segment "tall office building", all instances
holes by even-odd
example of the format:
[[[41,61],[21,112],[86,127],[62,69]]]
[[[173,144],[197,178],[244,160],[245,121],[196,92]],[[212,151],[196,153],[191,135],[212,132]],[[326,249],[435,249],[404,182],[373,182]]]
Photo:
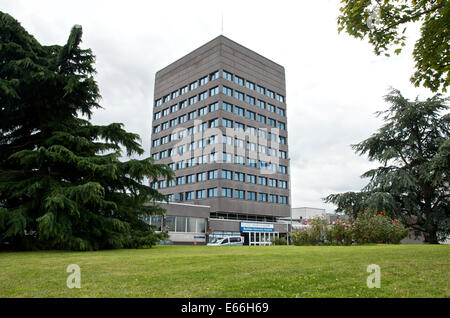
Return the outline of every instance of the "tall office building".
[[[210,237],[239,234],[245,236],[247,241],[263,244],[272,238],[287,232],[287,225],[279,220],[290,216],[290,200],[285,75],[283,67],[223,36],[219,36],[156,73],[151,143],[151,154],[157,163],[167,163],[176,173],[175,181],[168,183],[164,179],[151,185],[160,192],[167,195],[172,203],[166,206],[167,214],[164,224],[175,241],[183,242],[204,241],[206,234]],[[149,220],[160,228],[162,223],[161,217],[154,217]]]

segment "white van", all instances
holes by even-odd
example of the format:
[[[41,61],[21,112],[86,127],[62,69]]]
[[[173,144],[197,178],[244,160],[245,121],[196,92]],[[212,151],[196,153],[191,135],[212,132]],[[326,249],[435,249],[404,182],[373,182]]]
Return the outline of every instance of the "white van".
[[[242,236],[227,236],[229,237],[215,238],[212,241],[206,245],[210,246],[232,246],[243,245],[244,243],[244,237]]]

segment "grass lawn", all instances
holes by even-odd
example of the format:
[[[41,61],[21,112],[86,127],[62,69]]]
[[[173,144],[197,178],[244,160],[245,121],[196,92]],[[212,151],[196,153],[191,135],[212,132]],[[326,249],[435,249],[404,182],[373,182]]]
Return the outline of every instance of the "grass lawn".
[[[450,246],[410,245],[373,245],[369,246],[332,247],[320,246],[316,247],[278,246],[257,247],[157,246],[151,249],[102,251],[96,252],[70,252],[54,251],[32,252],[0,252],[0,297],[222,297],[226,298],[233,297],[353,297],[450,297]],[[69,264],[78,264],[81,269],[81,289],[70,289],[65,285],[68,275],[66,269]],[[369,275],[366,271],[368,264],[378,264],[381,269],[381,288],[368,289],[365,281]]]

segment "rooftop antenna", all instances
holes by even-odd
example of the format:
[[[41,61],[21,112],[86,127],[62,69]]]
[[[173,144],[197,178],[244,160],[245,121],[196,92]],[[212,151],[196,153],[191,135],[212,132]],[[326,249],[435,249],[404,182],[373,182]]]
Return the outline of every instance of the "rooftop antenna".
[[[221,26],[221,35],[223,35],[223,30],[224,22],[223,24],[224,20],[223,15],[224,17],[223,12],[223,10],[221,14],[222,19]]]

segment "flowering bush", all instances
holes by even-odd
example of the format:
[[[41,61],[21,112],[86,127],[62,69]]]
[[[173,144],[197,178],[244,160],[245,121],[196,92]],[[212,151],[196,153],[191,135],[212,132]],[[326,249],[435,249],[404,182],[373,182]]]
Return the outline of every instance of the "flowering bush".
[[[355,241],[361,244],[368,243],[392,243],[397,244],[407,235],[408,231],[401,222],[397,219],[392,220],[382,211],[378,213],[374,211],[370,212],[361,212],[358,216],[354,223],[354,237]]]
[[[397,219],[390,219],[383,211],[379,212],[366,212],[362,211],[354,222],[345,221],[338,219],[330,224],[323,218],[319,218],[308,220],[309,227],[291,233],[292,243],[295,245],[312,245],[321,244],[344,245],[350,245],[353,243],[363,244],[368,243],[389,243],[398,244],[407,235],[408,231],[402,223]]]

